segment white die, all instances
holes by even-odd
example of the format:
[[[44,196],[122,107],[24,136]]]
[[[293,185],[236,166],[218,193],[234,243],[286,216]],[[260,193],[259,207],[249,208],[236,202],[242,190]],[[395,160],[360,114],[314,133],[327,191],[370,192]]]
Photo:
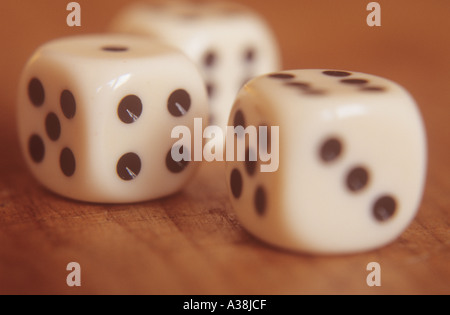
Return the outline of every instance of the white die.
[[[420,113],[413,99],[406,90],[394,82],[375,76],[356,72],[328,70],[295,70],[266,75],[250,81],[240,92],[230,117],[230,125],[261,126],[279,126],[279,170],[273,173],[259,173],[260,162],[227,162],[227,175],[232,203],[239,219],[249,231],[264,241],[286,249],[325,254],[348,253],[370,250],[387,244],[397,238],[413,220],[419,207],[425,183],[427,157],[426,134]]]
[[[172,127],[183,125],[193,129],[195,118],[208,119],[207,93],[200,73],[194,63],[182,53],[159,42],[128,35],[88,35],[55,40],[40,47],[30,59],[23,72],[19,88],[18,113],[18,123],[20,142],[25,159],[34,176],[47,188],[66,197],[84,201],[108,203],[126,203],[144,201],[169,195],[181,189],[193,174],[196,166],[187,162],[174,162],[169,153],[175,140],[171,138]]]
[[[279,50],[273,33],[268,25],[259,15],[240,5],[223,2],[210,2],[194,3],[177,1],[156,5],[134,5],[126,9],[112,22],[112,31],[142,34],[163,40],[181,50],[194,60],[202,71],[210,99],[210,123],[225,128],[228,121],[229,114],[237,93],[244,83],[256,76],[279,70],[281,66]]]

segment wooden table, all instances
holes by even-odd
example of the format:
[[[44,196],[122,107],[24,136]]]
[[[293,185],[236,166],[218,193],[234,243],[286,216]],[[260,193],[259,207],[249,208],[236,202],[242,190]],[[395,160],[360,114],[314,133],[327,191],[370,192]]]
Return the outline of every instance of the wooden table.
[[[310,1],[304,0],[244,1],[265,16],[277,35],[283,52],[284,68],[338,68],[372,73],[389,78],[405,86],[419,103],[427,127],[429,146],[429,169],[425,195],[418,216],[405,233],[391,245],[368,253],[346,256],[318,257],[281,251],[268,246],[249,235],[238,222],[229,202],[223,175],[223,165],[206,164],[192,184],[181,193],[169,198],[136,205],[95,205],[75,202],[61,198],[41,188],[28,172],[18,150],[14,109],[18,77],[25,62],[36,47],[52,38],[69,35],[104,31],[109,20],[128,1],[79,1],[82,8],[82,27],[70,29],[66,24],[66,2],[58,0],[4,1],[0,15],[0,34],[2,39],[0,65],[0,151],[0,293],[77,294],[322,294],[450,294],[450,235],[449,231],[450,191],[450,34],[450,1],[435,0],[423,1],[398,0],[394,1],[381,0],[382,26],[370,28],[366,23],[366,5],[371,1],[352,0],[338,1],[332,0]],[[66,284],[67,264],[74,261],[82,266],[82,287],[70,289]],[[380,262],[382,269],[382,287],[368,288],[366,267],[369,262]]]

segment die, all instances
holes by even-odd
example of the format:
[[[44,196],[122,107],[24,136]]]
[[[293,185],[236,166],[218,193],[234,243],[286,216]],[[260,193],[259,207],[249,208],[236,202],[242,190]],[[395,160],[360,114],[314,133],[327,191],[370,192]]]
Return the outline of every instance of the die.
[[[202,2],[200,3],[176,1],[172,2],[162,2],[151,5],[134,5],[121,12],[112,22],[111,29],[116,32],[123,32],[143,34],[161,39],[185,52],[201,69],[205,80],[210,101],[210,123],[225,128],[228,121],[229,114],[237,93],[244,83],[255,76],[279,70],[281,66],[281,58],[275,36],[269,26],[263,18],[244,6],[225,2]]]
[[[180,125],[193,128],[195,118],[208,119],[208,102],[206,89],[201,74],[194,63],[181,52],[158,41],[151,41],[137,36],[106,34],[77,36],[54,40],[40,47],[33,55],[25,67],[20,81],[18,103],[18,132],[21,147],[26,163],[37,180],[50,190],[67,198],[96,203],[134,203],[168,196],[182,189],[193,175],[198,165],[185,160],[177,162],[171,154],[175,140],[171,138],[172,128]],[[182,153],[184,146],[180,143],[178,150]]]
[[[403,87],[389,80],[372,75],[348,71],[308,69],[279,72],[261,76],[251,81],[240,91],[230,116],[230,126],[252,127],[269,126],[268,135],[259,134],[260,140],[268,137],[268,151],[279,156],[279,168],[269,172],[260,172],[262,166],[267,164],[260,159],[267,156],[266,147],[261,150],[256,141],[247,141],[236,132],[227,138],[227,147],[242,146],[246,156],[240,162],[236,158],[226,163],[226,175],[232,205],[240,222],[251,234],[268,243],[284,249],[315,254],[347,254],[370,250],[387,245],[401,235],[414,218],[420,205],[425,183],[427,164],[427,152],[426,133],[420,112],[413,98]],[[279,126],[279,138],[270,134],[270,129]],[[259,159],[250,159],[250,152]]]

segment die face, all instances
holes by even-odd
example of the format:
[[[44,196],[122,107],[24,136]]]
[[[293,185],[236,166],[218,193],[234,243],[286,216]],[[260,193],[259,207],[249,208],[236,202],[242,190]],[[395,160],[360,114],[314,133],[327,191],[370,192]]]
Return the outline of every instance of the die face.
[[[120,193],[135,199],[131,196],[148,196],[149,192],[157,196],[163,196],[171,194],[179,190],[192,175],[195,168],[193,163],[180,164],[167,160],[173,145],[179,140],[172,139],[171,134],[174,127],[182,125],[194,131],[194,118],[201,118],[206,121],[208,116],[206,92],[201,78],[192,63],[185,64],[185,58],[167,58],[167,60],[155,60],[149,68],[152,73],[146,73],[145,69],[142,74],[129,79],[127,83],[113,92],[108,90],[95,96],[100,100],[110,99],[109,104],[116,104],[105,113],[103,123],[96,126],[92,133],[99,135],[91,140],[91,151],[96,153],[92,158],[96,165],[102,165],[102,172],[104,176],[99,184],[108,191],[121,187]],[[127,170],[127,165],[119,167],[119,162],[126,154],[133,154],[141,160],[142,165],[136,177]],[[96,118],[92,115],[90,126],[96,125]],[[189,143],[185,143],[185,147],[194,147]],[[130,191],[124,190],[124,186],[129,187]],[[125,175],[119,175],[121,168]],[[166,69],[169,64],[170,70]]]
[[[291,174],[287,174],[285,196],[286,208],[290,209],[289,218],[297,218],[299,225],[289,227],[293,231],[303,231],[297,236],[310,251],[329,253],[341,253],[368,250],[387,244],[399,236],[414,218],[422,196],[425,176],[425,154],[424,133],[415,113],[407,109],[412,105],[407,98],[397,102],[385,98],[381,103],[375,102],[359,116],[341,118],[328,123],[325,128],[323,117],[318,113],[314,115],[305,115],[304,128],[309,131],[300,135],[297,141],[302,144],[302,148],[289,148],[287,164],[296,163],[295,177]],[[349,114],[355,109],[352,105],[342,104],[342,109],[348,107]],[[396,111],[386,106],[397,106]],[[387,200],[380,206],[376,205],[383,200]]]
[[[302,70],[273,74],[251,82],[247,89],[267,101],[263,106],[277,108],[277,112],[270,116],[280,122],[281,145],[280,150],[280,203],[276,209],[280,221],[276,225],[284,230],[273,237],[252,226],[258,224],[265,225],[264,218],[246,218],[244,225],[251,226],[250,230],[270,243],[286,248],[317,253],[347,253],[368,250],[387,244],[399,236],[410,223],[417,212],[423,191],[426,169],[426,143],[423,123],[414,101],[405,90],[393,82],[366,74],[343,71]]]
[[[139,33],[157,37],[177,47],[195,61],[202,71],[207,87],[210,99],[211,111],[211,122],[225,128],[229,114],[237,93],[244,83],[258,75],[277,70],[280,66],[280,58],[276,42],[270,29],[262,19],[248,10],[240,6],[222,3],[200,4],[178,3],[153,7],[144,6],[132,7],[117,18],[112,28],[116,31]]]
[[[80,176],[85,170],[86,163],[81,162],[86,153],[84,142],[87,131],[84,127],[83,118],[83,108],[80,108],[79,100],[74,97],[70,89],[74,84],[67,71],[48,59],[37,61],[36,59],[31,61],[23,72],[19,90],[18,107],[18,124],[19,138],[24,158],[27,164],[34,175],[44,186],[65,196],[69,196],[72,191],[80,189],[76,183],[81,180]]]
[[[137,202],[162,197],[180,190],[192,175],[196,167],[191,163],[175,163],[168,155],[175,140],[170,138],[173,126],[183,125],[193,129],[194,118],[208,119],[207,97],[200,73],[189,59],[177,51],[159,44],[126,36],[84,36],[50,43],[41,49],[28,65],[23,75],[19,105],[19,125],[22,147],[28,163],[34,174],[45,186],[58,193],[71,198],[87,201],[113,203]],[[48,136],[44,139],[47,157],[38,162],[27,150],[27,138],[35,134],[45,134],[47,112],[55,112],[60,119],[61,139],[53,140]],[[39,78],[45,88],[46,101],[40,106],[34,106],[32,99],[24,93],[33,78]],[[59,169],[55,167],[57,158],[65,161]],[[55,151],[66,149],[62,157],[58,157]],[[33,115],[40,117],[32,126]],[[59,111],[51,109],[61,103]],[[76,101],[76,115],[72,113]],[[76,169],[62,171],[63,167]]]
[[[261,172],[262,163],[260,159],[256,161],[251,159],[251,154],[259,154],[259,145],[251,144],[242,137],[234,136],[235,148],[235,156],[233,160],[226,163],[226,179],[231,202],[239,220],[252,234],[265,241],[274,244],[273,240],[283,243],[289,241],[289,235],[285,235],[284,218],[278,206],[282,203],[281,190],[283,186],[282,179],[279,175],[282,170],[282,164],[279,171],[272,173],[265,173]],[[264,157],[265,153],[273,153],[279,145],[275,143],[280,139],[272,138],[271,127],[278,125],[276,112],[272,108],[261,106],[263,100],[258,98],[257,94],[241,91],[231,111],[228,126],[256,127],[258,138],[263,137],[269,140],[263,146],[260,157]],[[259,127],[267,127],[267,132]],[[246,148],[239,152],[239,147]],[[231,142],[229,137],[226,142]]]

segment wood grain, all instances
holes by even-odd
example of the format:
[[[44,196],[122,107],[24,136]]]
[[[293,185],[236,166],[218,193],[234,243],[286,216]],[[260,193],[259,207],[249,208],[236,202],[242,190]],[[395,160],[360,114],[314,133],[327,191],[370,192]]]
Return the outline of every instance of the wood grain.
[[[449,231],[450,191],[450,127],[450,35],[450,2],[437,0],[423,1],[379,1],[382,7],[382,27],[370,29],[366,24],[365,2],[360,0],[280,1],[244,1],[265,16],[277,35],[283,53],[285,68],[338,68],[372,73],[395,80],[409,89],[418,102],[427,127],[429,150],[429,169],[426,190],[419,214],[405,233],[391,245],[372,252],[356,255],[324,257],[285,252],[268,246],[249,235],[238,222],[228,200],[222,164],[205,164],[195,179],[183,192],[169,198],[136,205],[98,205],[79,203],[64,199],[45,190],[31,177],[24,164],[17,144],[15,106],[18,78],[23,65],[36,47],[53,38],[76,34],[102,32],[110,20],[128,1],[81,1],[83,26],[77,30],[65,26],[65,1],[47,0],[24,0],[4,2],[0,15],[0,33],[2,40],[0,64],[0,255],[0,294],[357,294],[450,294],[450,235]],[[82,265],[82,288],[68,288],[66,284],[66,265],[74,260]],[[374,260],[382,265],[382,288],[369,288],[366,284],[366,265]]]

